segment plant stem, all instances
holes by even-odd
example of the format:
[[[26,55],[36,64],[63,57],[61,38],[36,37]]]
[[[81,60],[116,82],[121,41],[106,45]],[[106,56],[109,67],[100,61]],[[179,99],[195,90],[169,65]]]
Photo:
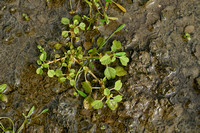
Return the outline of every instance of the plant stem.
[[[47,64],[56,63],[56,62],[64,59],[68,57],[61,57],[63,58],[59,58],[59,59],[47,62]]]
[[[14,124],[12,120],[8,117],[0,117],[0,119],[7,119],[12,123],[13,129],[13,133],[14,133]]]

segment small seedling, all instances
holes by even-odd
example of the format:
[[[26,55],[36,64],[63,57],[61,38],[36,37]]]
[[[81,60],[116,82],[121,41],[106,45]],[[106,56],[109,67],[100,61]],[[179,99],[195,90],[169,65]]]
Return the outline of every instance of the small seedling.
[[[29,16],[27,14],[23,13],[22,15],[26,21],[29,21]]]
[[[115,110],[118,106],[118,102],[122,101],[122,96],[119,91],[122,86],[121,80],[116,80],[117,76],[123,76],[127,73],[122,66],[126,66],[130,59],[126,55],[126,53],[120,51],[122,47],[121,42],[116,40],[112,41],[112,45],[110,50],[103,53],[99,53],[100,49],[104,46],[113,35],[121,30],[125,25],[121,25],[117,30],[112,33],[106,40],[102,37],[98,38],[97,41],[98,47],[91,49],[86,53],[81,46],[75,47],[73,46],[74,40],[80,31],[85,31],[86,24],[81,21],[81,17],[76,15],[73,19],[73,23],[71,24],[69,18],[62,18],[61,23],[68,26],[70,30],[62,31],[62,36],[65,38],[70,38],[69,42],[64,46],[60,44],[55,44],[54,47],[57,51],[62,48],[60,47],[65,48],[65,52],[63,54],[59,54],[59,56],[55,54],[53,60],[47,61],[47,53],[42,46],[38,45],[40,52],[39,58],[37,62],[40,67],[36,71],[37,74],[43,74],[43,69],[47,69],[47,74],[50,78],[56,76],[60,82],[64,82],[68,79],[70,84],[75,89],[78,94],[85,98],[83,104],[85,109],[89,109],[92,107],[95,109],[99,109],[103,107],[103,103],[106,103],[111,110]],[[93,68],[93,64],[91,63],[95,60],[105,66],[104,77],[99,77],[94,73]],[[114,87],[106,85],[107,80],[115,80],[115,84]],[[78,87],[80,74],[84,74],[84,81],[81,81],[80,85],[83,87],[81,88]],[[98,95],[103,97],[93,98],[93,92],[99,92]],[[92,79],[88,79],[87,75],[91,75]],[[117,64],[117,66],[113,67],[114,64]]]
[[[40,113],[34,117],[31,117],[31,116],[34,112],[35,108],[34,106],[29,110],[28,115],[25,115],[23,112],[22,115],[23,115],[25,119],[21,126],[20,127],[16,132],[16,133],[20,133],[23,128],[24,128],[25,124],[29,124],[31,120],[35,119],[39,117],[44,113],[48,111],[48,109],[45,109]],[[7,119],[11,122],[13,127],[11,127],[5,128],[1,122],[0,123],[0,128],[3,132],[1,133],[15,133],[15,128],[13,120],[8,117],[0,117],[0,121],[2,119]]]
[[[185,32],[184,38],[188,41],[192,40],[191,39],[191,37],[189,33]]]

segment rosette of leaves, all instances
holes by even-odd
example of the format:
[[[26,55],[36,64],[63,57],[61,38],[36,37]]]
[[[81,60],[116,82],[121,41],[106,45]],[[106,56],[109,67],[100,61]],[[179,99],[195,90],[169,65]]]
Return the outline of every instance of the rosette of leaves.
[[[84,22],[81,22],[81,17],[79,15],[75,15],[73,18],[73,23],[70,23],[70,20],[68,18],[64,17],[61,19],[61,23],[69,27],[71,29],[68,31],[66,30],[62,31],[62,36],[64,37],[68,37],[70,34],[70,38],[74,38],[80,31],[81,30],[85,30],[86,25],[85,24]]]
[[[95,109],[99,109],[103,107],[104,104],[105,102],[106,103],[108,107],[112,110],[114,110],[118,107],[118,103],[122,101],[122,94],[121,96],[119,92],[120,88],[121,90],[122,84],[121,80],[117,80],[115,83],[115,84],[114,88],[108,89],[110,88],[100,88],[103,89],[103,93],[104,97],[99,100],[94,100],[90,95],[85,98],[84,101],[84,106],[87,110],[88,109],[92,107]],[[83,82],[83,88],[87,89],[91,91],[91,87],[92,88],[89,83],[87,83]],[[114,91],[117,91],[119,94],[114,96]],[[106,99],[106,101],[104,102],[104,99]]]
[[[106,66],[106,68],[104,72],[105,77],[109,80],[112,79],[113,79],[117,76],[122,76],[126,75],[126,73],[124,69],[123,68],[123,67],[118,66],[114,68],[108,65],[112,63],[114,63],[118,58],[122,66],[127,66],[128,61],[129,63],[129,58],[127,57],[125,52],[116,52],[121,49],[121,42],[116,40],[115,40],[112,42],[111,51],[107,52],[107,54],[106,54],[100,58],[100,60],[101,64]]]

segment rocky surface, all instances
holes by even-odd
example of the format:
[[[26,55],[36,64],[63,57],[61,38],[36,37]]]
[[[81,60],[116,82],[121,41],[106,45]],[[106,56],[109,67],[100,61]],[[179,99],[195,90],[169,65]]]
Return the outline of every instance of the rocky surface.
[[[36,62],[39,52],[36,46],[39,44],[48,49],[53,44],[62,40],[60,35],[62,27],[60,23],[60,18],[66,16],[70,17],[69,12],[69,3],[63,0],[51,0],[47,2],[43,0],[0,0],[0,83],[5,83],[10,84],[6,93],[8,96],[8,103],[0,102],[0,116],[10,116],[14,121],[17,129],[23,121],[22,112],[27,113],[30,108],[34,105],[37,107],[36,114],[45,108],[49,108],[49,111],[38,119],[32,121],[22,132],[36,132],[40,133],[45,132],[57,133],[78,132],[99,132],[114,133],[155,132],[171,133],[175,132],[186,133],[195,133],[200,132],[200,65],[200,33],[199,29],[200,17],[200,0],[134,0],[116,1],[126,8],[127,13],[123,13],[113,4],[109,10],[109,15],[120,18],[119,19],[99,29],[100,34],[108,36],[122,23],[126,24],[125,29],[116,34],[112,39],[117,39],[123,42],[123,49],[129,53],[130,57],[130,61],[127,68],[128,74],[123,79],[124,85],[122,91],[124,98],[117,110],[113,111],[109,110],[106,106],[99,110],[85,110],[82,104],[83,98],[73,96],[73,92],[68,83],[63,84],[59,84],[56,79],[51,79],[44,75],[40,76],[35,74],[36,67]],[[183,37],[185,32],[191,33],[191,41],[186,41]],[[30,21],[25,21],[22,16],[22,13],[26,13],[30,17]],[[79,9],[79,14],[87,12],[85,9]]]

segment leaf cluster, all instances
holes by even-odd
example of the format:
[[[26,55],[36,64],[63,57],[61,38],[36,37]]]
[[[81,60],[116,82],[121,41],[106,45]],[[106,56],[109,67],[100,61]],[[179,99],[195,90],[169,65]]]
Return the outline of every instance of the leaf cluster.
[[[74,39],[77,34],[76,33],[75,28],[82,30],[87,26],[81,21],[81,17],[77,15],[73,17],[73,24],[70,24],[70,20],[66,18],[62,18],[61,23],[65,25],[69,26],[70,30],[62,32],[62,38],[71,38],[65,45],[57,43],[54,45],[55,51],[58,50],[65,49],[63,53],[58,55],[59,54],[54,54],[54,59],[47,60],[47,53],[42,46],[38,45],[38,49],[40,50],[39,60],[38,58],[37,63],[40,67],[36,71],[36,73],[41,75],[45,70],[49,78],[57,77],[59,82],[69,81],[70,85],[78,92],[73,94],[78,94],[85,98],[83,102],[84,108],[89,109],[93,107],[94,109],[98,109],[102,107],[104,102],[111,110],[115,110],[118,106],[118,104],[122,99],[121,93],[119,91],[122,86],[121,80],[117,80],[114,87],[109,86],[106,84],[107,80],[115,80],[116,77],[124,76],[127,73],[123,67],[123,66],[127,66],[128,61],[129,63],[129,58],[127,57],[125,52],[121,52],[122,45],[120,41],[114,40],[111,47],[110,51],[106,51],[105,53],[100,53],[99,51],[113,35],[122,29],[125,25],[122,25],[115,31],[113,33],[110,37],[105,40],[103,37],[97,39],[98,48],[94,48],[87,51],[89,52],[84,52],[82,46],[74,47],[73,42],[74,44]],[[93,60],[97,60],[103,65],[105,66],[104,77],[99,77],[95,75],[92,68],[93,64],[92,65]],[[84,74],[84,81],[80,82],[78,78],[80,74]],[[98,98],[93,98],[94,92],[98,92]],[[70,33],[71,36],[63,34],[66,32]],[[92,79],[88,79],[87,75],[91,75]],[[100,96],[102,100],[97,100]],[[80,83],[81,88],[78,87]],[[119,61],[121,65],[118,64]]]

